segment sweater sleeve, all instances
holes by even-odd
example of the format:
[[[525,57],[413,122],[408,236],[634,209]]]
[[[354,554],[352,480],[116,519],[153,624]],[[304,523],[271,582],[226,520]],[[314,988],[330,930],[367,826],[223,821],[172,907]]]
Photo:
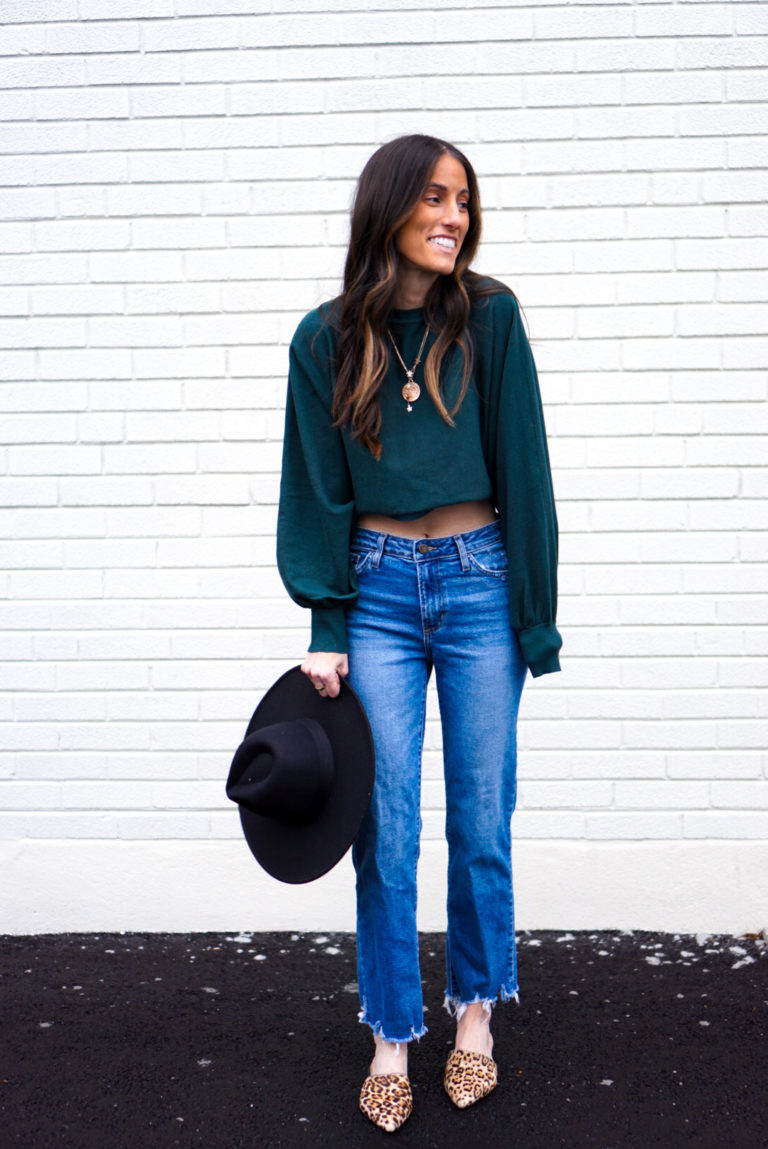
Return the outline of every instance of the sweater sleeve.
[[[558,539],[558,529],[542,405],[535,365],[515,297],[506,294],[492,296],[489,302],[493,325],[491,378],[489,382],[486,439],[509,565],[511,623],[517,634],[525,661],[534,677],[560,670],[558,651],[563,643],[556,627]]]
[[[354,511],[353,493],[341,431],[332,425],[331,404],[335,372],[332,337],[313,312],[300,323],[291,345],[277,532],[277,566],[288,593],[300,606],[312,608],[311,651],[347,652],[344,610],[358,596],[348,554]]]

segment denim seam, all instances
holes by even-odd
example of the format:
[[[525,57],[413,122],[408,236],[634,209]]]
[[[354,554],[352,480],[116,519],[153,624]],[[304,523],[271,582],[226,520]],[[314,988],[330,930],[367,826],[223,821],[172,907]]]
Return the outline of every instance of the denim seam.
[[[414,880],[418,875],[418,863],[420,852],[422,826],[421,805],[422,783],[422,776],[421,763],[417,772],[418,782],[418,801],[416,805],[418,825],[418,832],[415,837],[414,846]],[[419,744],[421,757],[423,755],[426,721],[426,699],[427,691],[423,690],[421,698],[421,715]],[[429,679],[428,675],[427,684]]]
[[[356,575],[361,574],[371,566],[371,556],[370,552],[354,552],[352,556],[352,560]]]
[[[508,566],[504,566],[497,568],[491,568],[484,566],[474,553],[470,552],[468,557],[473,568],[484,575],[507,580],[509,576],[509,571]]]

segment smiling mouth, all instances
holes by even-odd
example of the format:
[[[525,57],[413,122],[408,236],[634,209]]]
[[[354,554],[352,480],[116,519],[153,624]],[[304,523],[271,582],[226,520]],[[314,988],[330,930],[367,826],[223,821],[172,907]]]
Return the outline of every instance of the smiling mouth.
[[[429,238],[428,242],[447,252],[452,252],[456,249],[457,243],[455,238],[444,236],[435,236]]]

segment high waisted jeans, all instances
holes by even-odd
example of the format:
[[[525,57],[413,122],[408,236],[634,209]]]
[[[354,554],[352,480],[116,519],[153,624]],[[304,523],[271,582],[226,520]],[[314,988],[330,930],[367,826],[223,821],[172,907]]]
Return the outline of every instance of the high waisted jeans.
[[[412,540],[357,528],[351,546],[359,584],[359,601],[347,612],[350,682],[361,697],[371,723],[376,753],[376,779],[371,805],[352,849],[357,879],[359,1018],[387,1041],[408,1041],[425,1033],[416,923],[417,869],[421,825],[420,786],[427,684],[434,665],[442,724],[448,854],[447,1008],[459,1016],[467,1003],[482,1002],[488,1007],[517,995],[510,822],[516,795],[516,721],[526,667],[509,620],[507,562],[498,523],[450,538]]]

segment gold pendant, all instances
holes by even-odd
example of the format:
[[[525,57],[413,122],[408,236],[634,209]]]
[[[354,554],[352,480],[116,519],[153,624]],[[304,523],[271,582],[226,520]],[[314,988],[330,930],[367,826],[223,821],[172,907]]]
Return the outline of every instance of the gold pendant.
[[[401,393],[404,400],[409,404],[416,401],[419,397],[421,393],[420,386],[410,379],[403,387]]]

